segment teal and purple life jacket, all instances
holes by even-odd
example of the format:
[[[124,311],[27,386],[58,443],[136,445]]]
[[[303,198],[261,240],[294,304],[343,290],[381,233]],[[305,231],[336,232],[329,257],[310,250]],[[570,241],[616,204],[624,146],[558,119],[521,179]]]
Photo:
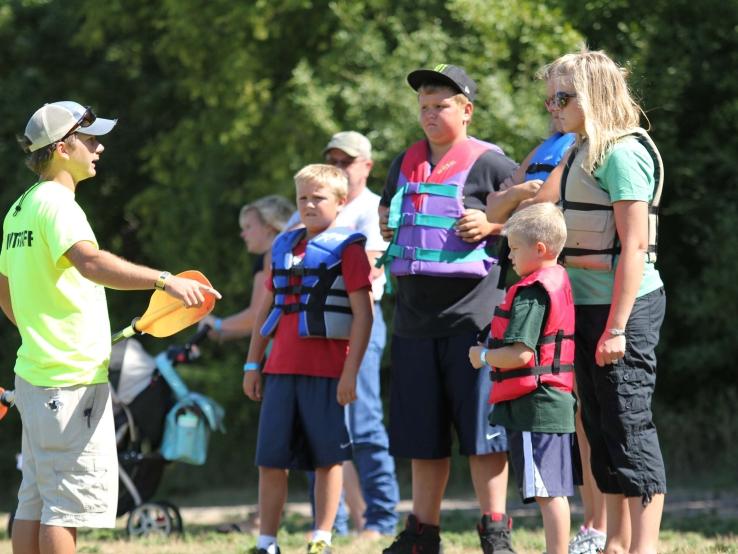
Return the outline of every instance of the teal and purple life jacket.
[[[496,237],[487,237],[476,243],[467,243],[455,234],[455,224],[464,212],[464,185],[472,167],[481,155],[491,150],[503,153],[496,145],[472,138],[453,146],[432,170],[429,161],[429,147],[425,140],[418,141],[408,149],[403,159],[399,174],[396,193],[391,200],[388,223],[388,227],[395,229],[393,239],[380,263],[389,264],[391,274],[396,276],[419,275],[477,278],[484,278],[497,260],[491,253]]]
[[[282,314],[299,312],[299,337],[319,337],[348,340],[352,321],[352,313],[341,270],[341,259],[343,251],[348,245],[356,243],[363,245],[367,240],[364,235],[351,229],[338,227],[328,229],[307,241],[304,258],[293,257],[293,249],[304,238],[306,230],[302,228],[284,232],[275,239],[272,248],[272,281],[274,289],[274,302],[272,310],[260,330],[261,336],[269,336],[275,331]],[[299,302],[288,302],[287,297],[299,294]]]

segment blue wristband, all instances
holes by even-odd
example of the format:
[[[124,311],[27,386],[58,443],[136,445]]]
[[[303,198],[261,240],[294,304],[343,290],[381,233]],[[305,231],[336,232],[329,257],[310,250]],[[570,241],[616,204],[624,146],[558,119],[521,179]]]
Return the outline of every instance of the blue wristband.
[[[216,317],[213,322],[213,328],[216,332],[220,333],[222,329],[222,325],[223,321],[221,318]]]
[[[488,365],[488,363],[486,360],[486,356],[489,351],[490,350],[486,348],[482,348],[479,353],[481,365]]]
[[[256,362],[245,362],[243,366],[243,370],[244,372],[257,371],[261,368],[260,363]]]

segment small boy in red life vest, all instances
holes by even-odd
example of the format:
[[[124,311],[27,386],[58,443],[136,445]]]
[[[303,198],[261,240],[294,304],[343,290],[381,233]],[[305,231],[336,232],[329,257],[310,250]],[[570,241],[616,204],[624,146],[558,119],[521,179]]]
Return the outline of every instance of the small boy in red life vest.
[[[574,333],[574,305],[567,271],[556,262],[566,239],[566,225],[561,211],[551,203],[539,203],[515,213],[503,227],[510,246],[510,259],[521,280],[509,289],[503,302],[495,310],[486,344],[469,348],[469,359],[475,368],[489,367],[493,384],[489,402],[495,405],[490,420],[490,425],[502,425],[507,429],[511,461],[523,502],[537,502],[543,514],[547,554],[564,554],[568,552],[570,513],[567,497],[574,494],[572,451],[574,438],[575,399],[573,395]]]

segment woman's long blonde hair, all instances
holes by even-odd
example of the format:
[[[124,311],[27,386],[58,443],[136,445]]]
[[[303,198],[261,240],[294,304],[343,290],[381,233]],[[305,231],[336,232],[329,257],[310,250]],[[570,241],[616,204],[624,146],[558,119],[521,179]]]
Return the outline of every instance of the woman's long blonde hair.
[[[602,51],[583,51],[579,53],[566,54],[543,68],[539,73],[542,78],[559,80],[572,85],[577,95],[577,100],[584,114],[584,125],[589,147],[588,155],[584,162],[584,168],[591,173],[597,165],[602,163],[606,155],[617,140],[639,125],[640,114],[644,112],[630,94],[626,80],[627,71],[618,65]],[[578,144],[585,137],[577,137]]]

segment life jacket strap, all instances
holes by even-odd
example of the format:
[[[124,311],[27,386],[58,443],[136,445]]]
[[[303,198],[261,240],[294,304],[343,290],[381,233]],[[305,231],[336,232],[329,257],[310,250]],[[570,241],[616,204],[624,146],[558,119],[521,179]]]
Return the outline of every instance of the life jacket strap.
[[[525,173],[528,174],[532,174],[540,172],[545,172],[550,173],[557,167],[551,164],[539,163],[533,163],[528,166]]]
[[[317,268],[308,268],[300,265],[282,269],[278,268],[273,268],[272,271],[273,275],[278,276],[296,277],[313,276],[323,276],[328,270],[326,264],[322,264]]]
[[[539,376],[547,374],[555,374],[569,372],[574,372],[574,364],[565,364],[558,366],[558,372],[550,365],[546,366],[538,366],[509,370],[501,370],[497,368],[493,368],[490,372],[490,380],[493,382],[501,382],[509,379],[530,376]]]
[[[280,310],[285,314],[300,312],[330,312],[352,314],[351,307],[330,305],[320,306],[313,306],[302,303],[293,303],[291,304],[275,304],[274,308]]]
[[[458,192],[458,187],[454,185],[443,184],[439,183],[407,183],[396,190],[391,200],[388,216],[388,227],[396,229],[400,224],[402,216],[402,205],[404,196],[408,194],[425,194],[455,198]]]
[[[456,225],[457,219],[452,217],[427,214],[416,213],[414,214],[402,214],[400,218],[400,225],[412,225],[439,228],[450,230]]]
[[[561,256],[575,256],[598,255],[611,255],[615,256],[621,252],[619,244],[617,247],[605,249],[591,249],[579,248],[565,247],[562,251]]]
[[[564,209],[570,209],[580,211],[613,211],[613,207],[612,204],[607,205],[591,203],[578,202],[574,202],[563,199],[562,204]]]
[[[291,285],[289,286],[274,288],[274,294],[296,295],[309,294],[314,290],[314,287],[303,285]],[[329,289],[324,293],[328,296],[348,297],[348,293],[344,290],[334,289]]]
[[[563,335],[559,338],[558,334],[554,335],[544,336],[539,339],[537,346],[558,342],[564,340],[574,340],[574,334]],[[486,347],[492,349],[509,345],[504,340],[490,337],[487,337],[484,342]]]
[[[444,250],[423,248],[408,246],[402,246],[395,244],[390,244],[385,254],[387,258],[398,258],[418,261],[437,262],[455,263],[476,262],[488,260],[491,257],[485,248],[481,248],[465,252],[457,252]]]
[[[558,342],[562,340],[574,340],[574,334],[563,334],[563,331],[560,330],[556,335],[552,335],[546,336],[541,337],[537,345],[550,344],[548,343]],[[558,333],[562,333],[560,339]]]

